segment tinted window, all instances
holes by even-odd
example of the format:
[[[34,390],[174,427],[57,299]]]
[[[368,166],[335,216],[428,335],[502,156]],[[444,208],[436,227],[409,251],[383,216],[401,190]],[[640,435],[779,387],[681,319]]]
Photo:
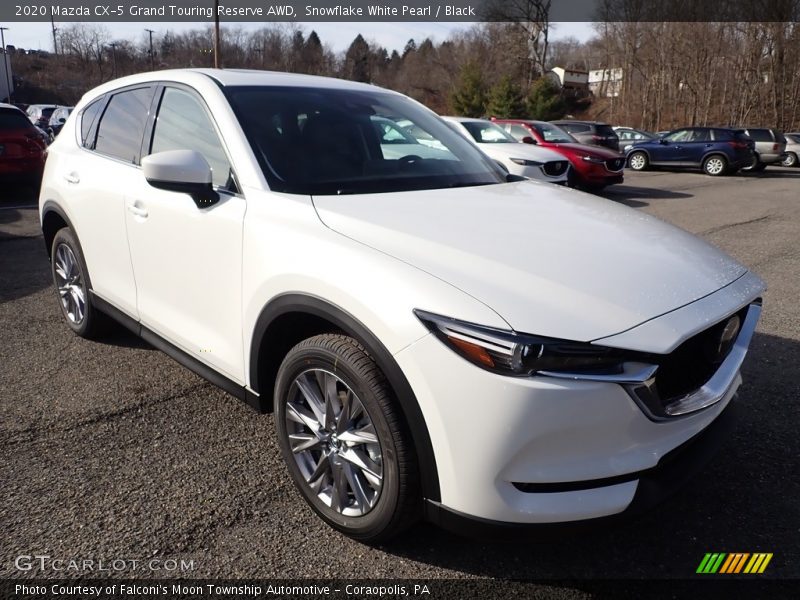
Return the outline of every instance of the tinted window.
[[[598,135],[609,137],[617,137],[614,131],[611,126],[607,125],[597,125],[596,130]]]
[[[31,124],[28,118],[19,111],[11,109],[0,109],[0,130],[31,129]]]
[[[547,123],[538,123],[534,126],[543,139],[548,142],[559,143],[570,143],[577,141],[567,133],[561,127]]]
[[[710,141],[709,130],[703,129],[697,129],[692,131],[691,135],[688,141],[695,142],[703,142]]]
[[[138,163],[142,139],[149,108],[152,92],[150,88],[140,88],[119,93],[112,96],[99,124],[95,146],[95,151],[132,163]]]
[[[591,128],[590,126],[582,124],[564,124],[558,126],[570,133],[585,133],[590,132]]]
[[[96,119],[103,106],[103,98],[95,101],[86,107],[81,114],[81,139],[82,145],[88,148],[92,148],[94,140],[89,140],[88,138],[90,134],[92,125]]]
[[[474,140],[479,143],[519,143],[516,139],[496,124],[490,122],[478,121],[464,121],[462,124]]]
[[[733,139],[734,132],[730,130],[724,129],[713,129],[713,139],[717,141],[728,141]]]
[[[756,141],[761,142],[772,142],[773,138],[772,133],[767,129],[750,129],[746,132],[752,140]]]
[[[795,143],[800,143],[800,135],[791,134],[786,136],[788,138]]]
[[[453,131],[432,112],[403,96],[378,90],[356,90],[253,86],[249,87],[226,87],[225,91],[272,190],[301,194],[351,194],[430,189],[503,183],[507,179],[497,166],[461,135]],[[402,145],[383,138],[387,135],[397,136],[397,126],[404,132],[417,132]]]
[[[214,186],[230,189],[234,188],[230,165],[214,126],[205,109],[196,98],[189,93],[175,88],[166,88],[162,97],[151,145],[151,153],[183,149],[194,150],[202,154],[212,169],[212,181]]]

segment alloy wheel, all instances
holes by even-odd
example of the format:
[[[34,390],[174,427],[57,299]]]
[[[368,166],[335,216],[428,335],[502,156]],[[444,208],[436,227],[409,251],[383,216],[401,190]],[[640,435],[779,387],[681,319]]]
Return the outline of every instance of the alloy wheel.
[[[717,175],[721,174],[725,167],[725,162],[720,158],[716,157],[712,157],[707,160],[706,165],[706,172],[711,175]]]
[[[68,320],[75,324],[79,324],[83,321],[86,311],[86,291],[78,262],[71,248],[63,243],[58,245],[55,254],[55,276],[61,305]]]
[[[286,429],[294,459],[307,485],[325,505],[344,516],[356,517],[365,515],[377,504],[383,484],[383,464],[381,446],[372,420],[358,396],[339,377],[324,369],[309,369],[297,376],[290,386],[285,415]]]
[[[640,153],[635,153],[630,159],[630,167],[635,170],[643,170],[646,166],[646,159],[644,155]]]

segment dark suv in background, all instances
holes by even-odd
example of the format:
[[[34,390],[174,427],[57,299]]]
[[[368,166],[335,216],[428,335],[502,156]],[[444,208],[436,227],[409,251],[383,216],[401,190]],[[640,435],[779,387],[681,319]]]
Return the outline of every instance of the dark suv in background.
[[[780,165],[784,159],[786,150],[787,140],[781,131],[771,128],[743,128],[745,132],[755,143],[754,157],[751,165],[743,168],[743,170],[750,171],[760,171],[764,169],[769,165]]]
[[[580,143],[607,147],[615,151],[619,152],[619,138],[617,134],[610,125],[603,123],[590,121],[568,120],[550,121],[572,135]]]
[[[629,167],[636,171],[641,171],[653,166],[700,168],[708,175],[717,176],[733,172],[753,164],[754,158],[754,143],[742,129],[735,129],[704,127],[689,127],[675,130],[660,138],[635,143],[627,149],[626,154]]]

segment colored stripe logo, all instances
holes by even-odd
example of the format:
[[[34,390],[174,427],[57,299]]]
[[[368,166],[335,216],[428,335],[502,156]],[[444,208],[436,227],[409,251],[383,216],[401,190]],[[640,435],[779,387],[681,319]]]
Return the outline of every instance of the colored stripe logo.
[[[706,553],[695,573],[702,574],[763,574],[773,556],[773,553]]]

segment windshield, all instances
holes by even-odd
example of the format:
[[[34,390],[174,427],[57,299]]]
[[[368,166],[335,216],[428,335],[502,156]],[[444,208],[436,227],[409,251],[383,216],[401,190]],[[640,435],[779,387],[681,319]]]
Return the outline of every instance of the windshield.
[[[568,133],[557,126],[544,122],[536,122],[533,126],[545,142],[558,143],[575,143],[577,140]]]
[[[462,121],[461,124],[468,132],[473,139],[478,143],[521,143],[499,126],[493,123],[486,121]]]
[[[501,169],[459,135],[451,130],[433,113],[406,97],[378,90],[372,91],[285,87],[227,87],[225,91],[272,190],[289,193],[324,195],[419,190],[503,183],[507,180]]]

